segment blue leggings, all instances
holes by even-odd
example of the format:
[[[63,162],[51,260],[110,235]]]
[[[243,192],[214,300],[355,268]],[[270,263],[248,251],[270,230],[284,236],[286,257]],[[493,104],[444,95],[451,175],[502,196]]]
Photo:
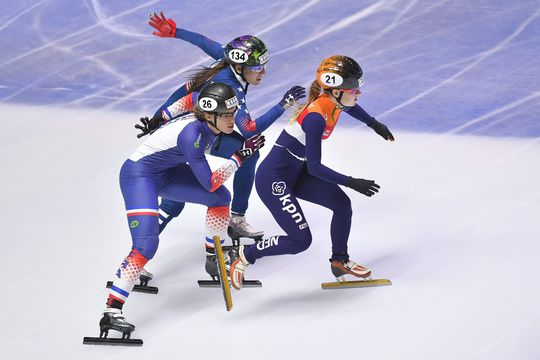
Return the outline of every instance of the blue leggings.
[[[276,221],[287,235],[274,236],[253,245],[245,246],[244,251],[247,260],[251,263],[255,263],[255,260],[266,256],[286,254],[295,254],[306,250],[311,245],[312,235],[306,218],[297,199],[302,199],[320,205],[333,211],[331,223],[332,259],[348,260],[347,245],[351,225],[352,211],[350,199],[338,185],[327,182],[308,173],[306,164],[290,155],[284,148],[274,146],[270,153],[262,162],[257,171],[255,185],[260,198],[270,211]]]
[[[252,190],[255,177],[256,164],[260,156],[258,152],[247,159],[235,173],[233,183],[233,190],[234,196],[232,200],[231,209],[232,212],[243,214],[247,211],[249,198]],[[211,155],[220,157],[229,159],[235,151],[241,148],[243,144],[243,140],[238,137],[230,136],[222,136],[224,137],[218,138],[219,142],[212,145]],[[161,232],[173,218],[177,217],[183,210],[185,203],[177,201],[169,197],[163,197],[159,208],[167,215],[160,215],[161,224],[159,230]]]
[[[223,186],[219,187],[215,192],[210,192],[202,187],[187,164],[182,164],[168,171],[162,175],[147,175],[143,165],[127,159],[120,172],[120,184],[128,216],[128,220],[133,244],[133,248],[149,260],[155,255],[159,242],[158,195],[182,203],[189,202],[214,207],[229,206],[231,199],[229,191]]]

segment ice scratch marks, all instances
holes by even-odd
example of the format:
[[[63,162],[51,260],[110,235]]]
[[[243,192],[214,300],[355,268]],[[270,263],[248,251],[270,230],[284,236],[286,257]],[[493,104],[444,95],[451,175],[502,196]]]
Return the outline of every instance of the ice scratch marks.
[[[372,15],[386,8],[395,2],[393,1],[387,1],[383,0],[369,6],[345,18],[331,26],[330,25],[327,29],[312,36],[299,43],[284,49],[273,54],[273,57],[301,47],[305,45],[313,42],[323,37],[347,27],[351,24],[362,19]]]
[[[7,27],[14,22],[34,9],[39,6],[47,0],[43,0],[31,6],[10,19],[10,20],[4,23],[0,26],[0,31]]]
[[[260,36],[276,28],[281,26],[286,23],[290,21],[294,18],[298,16],[303,14],[307,9],[313,6],[319,2],[321,0],[313,0],[300,7],[295,11],[291,12],[290,14],[283,18],[273,23],[269,26],[255,33],[255,35]]]
[[[409,105],[447,84],[451,83],[455,79],[459,77],[473,68],[481,62],[492,55],[502,50],[528,26],[533,21],[538,18],[538,12],[528,18],[516,28],[516,30],[502,41],[497,44],[493,47],[477,55],[474,61],[450,77],[440,82],[434,86],[422,92],[408,100],[390,109],[379,115],[379,117],[383,117],[391,113]]]
[[[134,37],[138,38],[141,37],[145,37],[149,38],[152,36],[148,34],[139,34],[134,32],[130,29],[126,29],[125,26],[126,25],[115,23],[108,21],[111,18],[107,16],[102,9],[101,4],[99,0],[92,0],[91,2],[94,13],[98,24],[109,31],[116,34],[129,37]],[[154,3],[158,1],[153,1]]]
[[[49,42],[20,55],[14,57],[0,64],[0,68],[20,60],[36,53],[43,50],[57,45],[64,41],[81,35],[102,25],[99,23],[97,23],[88,27],[87,27],[63,37]],[[149,6],[159,1],[153,0],[118,14],[107,19],[106,21],[110,22]]]

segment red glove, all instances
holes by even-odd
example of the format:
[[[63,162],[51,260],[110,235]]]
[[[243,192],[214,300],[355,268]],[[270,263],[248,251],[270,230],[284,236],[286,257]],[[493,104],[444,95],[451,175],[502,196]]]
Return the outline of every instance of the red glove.
[[[149,15],[149,20],[147,20],[148,24],[157,30],[153,32],[153,36],[154,35],[161,37],[175,37],[176,33],[176,23],[171,19],[166,19],[162,11],[159,16],[155,12]]]

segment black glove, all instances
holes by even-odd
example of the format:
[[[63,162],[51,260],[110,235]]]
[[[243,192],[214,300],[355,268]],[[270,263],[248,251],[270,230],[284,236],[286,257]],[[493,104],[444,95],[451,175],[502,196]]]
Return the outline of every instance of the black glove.
[[[369,197],[370,197],[379,191],[380,187],[375,181],[371,180],[360,179],[349,177],[346,186]]]
[[[296,101],[305,97],[306,95],[306,91],[304,87],[300,86],[293,86],[292,88],[287,91],[284,95],[282,99],[279,103],[280,106],[285,109],[285,108],[290,106]]]
[[[373,123],[369,125],[367,125],[371,128],[378,134],[386,140],[395,141],[394,137],[387,127],[373,118]]]
[[[240,164],[240,165],[248,158],[257,152],[261,148],[264,146],[265,139],[264,135],[259,133],[244,141],[243,148],[237,150],[232,157],[236,157]]]
[[[137,134],[138,139],[145,135],[152,133],[153,131],[157,129],[165,122],[163,118],[159,115],[158,115],[153,117],[153,118],[149,120],[148,117],[142,117],[141,116],[140,121],[143,125],[135,124],[135,128],[139,129],[143,132]]]

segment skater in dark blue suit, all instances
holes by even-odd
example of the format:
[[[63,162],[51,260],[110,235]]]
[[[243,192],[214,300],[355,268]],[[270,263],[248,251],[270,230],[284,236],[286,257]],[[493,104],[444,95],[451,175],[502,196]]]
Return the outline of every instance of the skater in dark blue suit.
[[[111,329],[129,333],[134,330],[134,326],[126,321],[121,312],[123,306],[148,261],[154,257],[159,243],[159,225],[158,196],[166,197],[175,201],[201,204],[207,206],[205,229],[206,269],[212,277],[217,275],[213,238],[217,236],[224,239],[230,217],[229,205],[231,198],[229,191],[222,184],[264,145],[264,136],[257,134],[245,141],[244,146],[233,154],[220,168],[212,172],[206,159],[205,152],[218,137],[226,137],[234,131],[234,117],[238,108],[238,101],[232,88],[225,84],[213,83],[203,88],[198,97],[194,113],[169,122],[155,132],[141,144],[123,165],[120,172],[120,185],[125,203],[127,217],[132,239],[132,249],[118,269],[107,300],[107,305],[100,324],[102,331]]]
[[[210,66],[194,74],[188,82],[175,91],[157,111],[152,119],[141,118],[142,125],[136,125],[142,132],[138,137],[149,133],[171,119],[180,115],[185,107],[181,100],[188,94],[199,89],[208,82],[220,82],[231,86],[235,91],[239,101],[238,112],[235,119],[235,124],[244,138],[250,138],[253,134],[263,132],[283,114],[285,109],[295,101],[305,97],[305,88],[296,85],[286,92],[279,102],[258,118],[252,119],[247,107],[246,96],[249,85],[259,85],[265,74],[269,53],[264,43],[255,36],[247,35],[236,38],[224,46],[200,34],[178,28],[172,19],[168,19],[162,14],[153,14],[149,17],[149,24],[157,30],[153,34],[160,37],[171,37],[181,39],[198,47],[217,61]],[[247,223],[245,216],[255,176],[255,168],[259,157],[258,154],[249,159],[234,176],[231,221],[229,227],[229,234],[233,239],[241,237],[261,238],[264,233],[255,229]],[[183,203],[164,198],[160,206],[160,232],[175,217],[179,215],[184,207]],[[213,146],[211,155],[228,158],[231,150],[240,146],[241,141],[231,137],[221,139],[221,143]]]
[[[293,121],[281,134],[269,154],[262,162],[257,170],[256,185],[258,194],[286,235],[274,236],[252,245],[243,245],[238,249],[239,256],[231,265],[231,283],[237,289],[242,288],[243,276],[247,266],[266,256],[286,254],[296,254],[307,249],[311,244],[312,236],[307,220],[297,199],[302,199],[322,206],[333,211],[331,226],[332,254],[330,260],[332,273],[340,279],[346,274],[364,278],[370,277],[371,272],[368,268],[349,260],[347,245],[351,225],[352,211],[350,199],[339,186],[347,186],[369,197],[378,192],[379,186],[374,181],[350,177],[332,170],[321,163],[321,143],[331,135],[342,111],[365,123],[387,140],[394,141],[393,136],[385,125],[380,123],[366,113],[356,102],[360,92],[359,87],[363,82],[363,73],[357,62],[347,56],[334,56],[323,60],[317,72],[317,80],[312,83],[309,98],[305,106],[293,117]]]

